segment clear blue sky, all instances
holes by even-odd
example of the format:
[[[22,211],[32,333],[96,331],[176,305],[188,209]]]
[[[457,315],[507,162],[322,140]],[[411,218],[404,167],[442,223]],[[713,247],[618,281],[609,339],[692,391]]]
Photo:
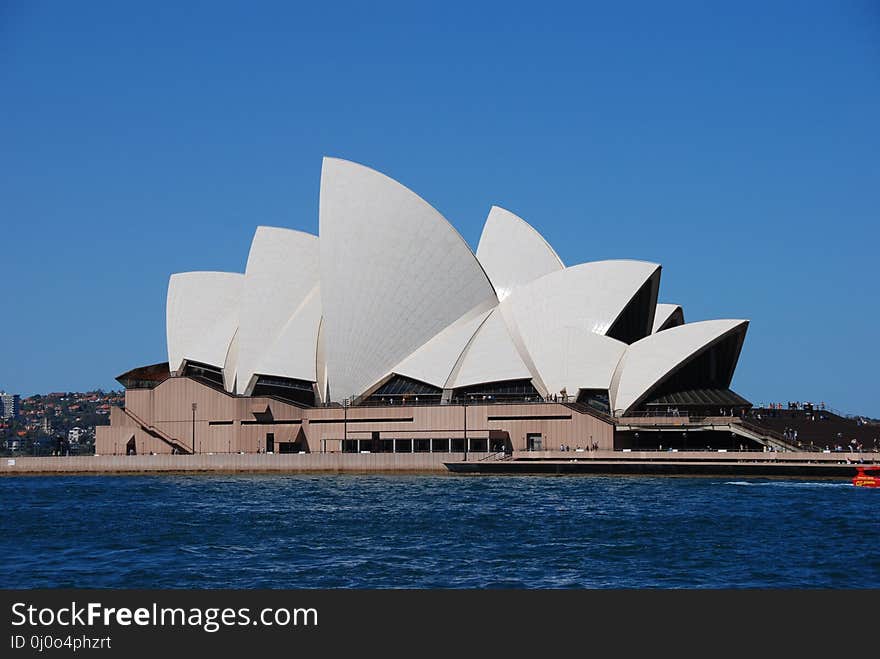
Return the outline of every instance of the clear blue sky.
[[[187,3],[0,1],[0,273],[0,388],[24,393],[118,387],[114,376],[134,366],[165,360],[164,305],[169,274],[189,270],[243,270],[254,226],[265,223],[316,232],[321,157],[326,154],[361,161],[403,182],[439,209],[474,247],[493,202],[517,212],[540,230],[568,264],[607,258],[638,258],[663,263],[661,300],[683,304],[688,321],[728,316],[752,319],[733,388],[753,401],[821,400],[844,411],[880,416],[878,274],[880,198],[880,5],[873,1],[807,2],[438,3]]]

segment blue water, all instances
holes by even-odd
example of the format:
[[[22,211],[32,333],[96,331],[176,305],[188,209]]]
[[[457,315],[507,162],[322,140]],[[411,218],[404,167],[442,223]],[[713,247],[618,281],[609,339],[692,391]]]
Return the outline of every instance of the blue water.
[[[684,478],[376,476],[184,476],[80,477],[12,477],[0,479],[0,499],[3,503],[0,548],[6,564],[0,579],[3,588],[109,587],[146,588],[461,588],[880,587],[880,491],[854,487],[848,482]]]

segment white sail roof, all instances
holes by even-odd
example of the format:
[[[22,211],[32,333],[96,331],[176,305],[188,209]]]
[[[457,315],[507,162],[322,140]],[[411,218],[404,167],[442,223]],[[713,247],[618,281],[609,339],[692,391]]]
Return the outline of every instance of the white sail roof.
[[[555,324],[552,318],[548,318],[547,326],[542,333],[540,342],[529,344],[529,353],[532,361],[548,394],[559,394],[563,389],[569,396],[576,396],[579,389],[609,389],[615,370],[627,347],[625,343],[587,330],[582,327]]]
[[[166,304],[166,332],[169,366],[172,372],[180,369],[185,360],[203,363],[223,368],[230,342],[236,330],[244,279],[241,274],[224,272],[186,272],[172,275],[169,281]]]
[[[316,352],[316,370],[317,380],[316,385],[318,396],[321,402],[329,402],[328,387],[329,384],[326,363],[326,354],[325,343],[323,335],[323,317],[319,324]]]
[[[513,289],[550,273],[564,269],[564,265],[558,255],[542,236],[530,225],[521,218],[511,212],[497,206],[492,206],[483,229],[476,253],[477,257],[495,288],[499,300],[503,300]]]
[[[342,159],[324,158],[319,211],[322,297],[324,309],[324,335],[331,396],[335,400],[359,395],[419,347],[477,305],[497,300],[493,288],[471,250],[455,229],[434,208],[406,187],[377,171]]]
[[[608,388],[612,408],[619,413],[639,404],[659,386],[686,388],[683,377],[717,386],[733,369],[739,348],[728,342],[674,381],[667,379],[731,332],[744,332],[747,321],[727,320],[685,324],[681,306],[656,303],[661,266],[643,261],[615,260],[586,263],[567,268],[543,238],[521,218],[495,205],[489,212],[477,252],[482,264],[454,228],[421,197],[383,174],[344,159],[326,158],[323,163],[319,215],[321,238],[287,228],[257,227],[244,273],[196,272],[175,274],[169,280],[166,326],[170,370],[179,372],[186,360],[222,367],[225,389],[241,394],[252,393],[257,374],[315,382],[321,402],[361,396],[393,373],[446,389],[528,378],[542,395]],[[728,362],[729,371],[712,371],[718,360]]]
[[[392,370],[396,373],[439,387],[443,388],[466,346],[493,307],[483,304],[470,311],[430,340],[405,359]]]
[[[237,373],[238,350],[237,327],[228,348],[222,371],[224,388],[227,392],[235,392],[235,388]]]
[[[259,369],[268,367],[264,354],[275,346],[282,331],[319,282],[319,250],[317,237],[307,233],[282,228],[259,226],[254,236],[247,263],[237,339],[238,346],[237,385],[238,393],[244,393],[251,383],[253,376],[260,373]],[[308,360],[304,358],[293,362],[286,360],[284,376],[306,380],[315,380],[314,358],[310,368],[298,368]],[[302,318],[307,327],[291,329],[294,334],[301,336],[311,333],[317,336],[317,327],[312,324],[312,316]],[[283,354],[289,357],[290,352],[280,345],[275,348],[275,355]]]
[[[663,303],[656,304],[656,310],[653,324],[652,333],[656,333],[665,329],[683,324],[684,322],[683,310],[680,305]]]
[[[659,271],[660,265],[643,261],[627,260],[610,260],[585,263],[546,275],[513,291],[501,304],[506,316],[523,339],[527,348],[540,343],[542,333],[547,321],[551,319],[558,325],[579,327],[598,334],[605,334],[645,282]]]
[[[319,285],[315,285],[278,334],[277,338],[263,353],[255,370],[257,374],[305,380],[313,382],[318,382],[316,357],[318,334],[322,311]],[[251,382],[250,390],[255,382]]]
[[[671,328],[646,337],[628,346],[614,376],[611,393],[611,402],[616,414],[622,413],[629,409],[647,394],[660,382],[704,350],[733,332],[744,331],[748,324],[747,320],[724,319],[690,323]]]
[[[532,373],[523,361],[509,333],[501,313],[496,307],[484,320],[465,349],[447,384],[447,388],[457,388],[483,383],[532,378]]]

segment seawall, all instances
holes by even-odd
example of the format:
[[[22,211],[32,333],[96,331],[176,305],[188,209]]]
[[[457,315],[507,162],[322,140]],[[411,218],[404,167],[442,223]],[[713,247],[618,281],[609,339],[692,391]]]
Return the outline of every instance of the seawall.
[[[880,453],[861,454],[793,452],[775,453],[751,452],[623,452],[619,451],[573,452],[546,451],[542,452],[517,452],[506,458],[482,453],[470,453],[465,463],[463,453],[386,453],[234,454],[32,457],[0,457],[0,475],[33,474],[244,473],[386,473],[555,474],[593,473],[598,474],[731,475],[754,476],[838,477],[854,475],[856,464],[880,463]]]

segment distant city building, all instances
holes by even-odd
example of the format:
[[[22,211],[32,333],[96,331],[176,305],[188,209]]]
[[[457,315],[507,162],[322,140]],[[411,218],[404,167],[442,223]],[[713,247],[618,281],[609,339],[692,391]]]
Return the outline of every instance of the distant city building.
[[[74,427],[68,431],[68,442],[72,444],[78,444],[83,437],[87,434],[87,430],[83,428],[79,427]]]
[[[20,403],[20,396],[17,394],[10,394],[0,390],[0,418],[7,420],[15,418],[19,415]]]
[[[40,429],[44,434],[49,435],[52,433],[52,427],[51,420],[47,417],[42,417],[40,424]]]

